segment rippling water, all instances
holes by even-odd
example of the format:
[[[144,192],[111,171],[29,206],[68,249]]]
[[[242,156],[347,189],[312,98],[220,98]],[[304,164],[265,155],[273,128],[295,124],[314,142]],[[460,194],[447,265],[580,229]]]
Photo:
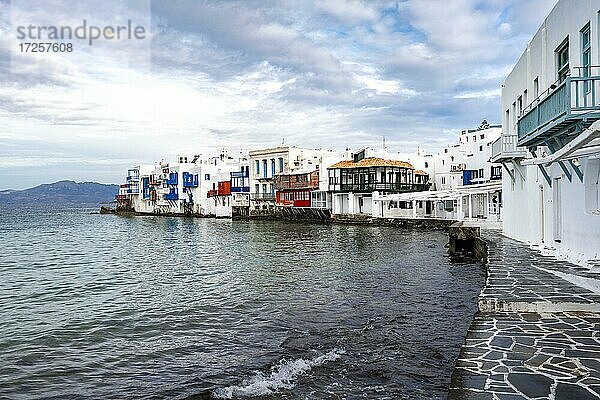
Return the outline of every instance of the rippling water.
[[[484,281],[480,265],[454,265],[445,257],[446,234],[379,227],[155,217],[125,217],[91,214],[83,209],[31,211],[1,209],[0,222],[0,396],[12,398],[359,398],[444,398],[453,365],[475,309],[476,297]]]

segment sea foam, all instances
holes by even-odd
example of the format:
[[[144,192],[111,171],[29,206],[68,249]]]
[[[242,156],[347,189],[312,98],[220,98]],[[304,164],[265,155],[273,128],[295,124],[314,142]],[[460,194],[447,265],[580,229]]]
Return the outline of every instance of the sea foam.
[[[251,377],[243,380],[241,384],[217,389],[213,393],[213,397],[220,399],[231,399],[235,397],[245,397],[260,396],[272,394],[284,389],[290,389],[294,387],[296,378],[305,373],[328,362],[338,360],[345,351],[338,349],[333,349],[327,353],[308,360],[300,359],[286,361],[285,359],[275,366],[271,367],[271,373],[268,375],[258,371]]]

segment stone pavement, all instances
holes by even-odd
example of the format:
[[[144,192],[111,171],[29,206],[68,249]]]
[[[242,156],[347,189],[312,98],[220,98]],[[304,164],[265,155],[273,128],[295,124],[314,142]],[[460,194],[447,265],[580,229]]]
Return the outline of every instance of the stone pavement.
[[[482,237],[488,242],[489,248],[487,283],[479,298],[479,311],[475,316],[463,346],[452,377],[449,399],[487,399],[492,400],[525,399],[600,399],[600,295],[592,291],[598,281],[595,272],[539,254],[520,243],[500,236],[498,232],[482,232]]]

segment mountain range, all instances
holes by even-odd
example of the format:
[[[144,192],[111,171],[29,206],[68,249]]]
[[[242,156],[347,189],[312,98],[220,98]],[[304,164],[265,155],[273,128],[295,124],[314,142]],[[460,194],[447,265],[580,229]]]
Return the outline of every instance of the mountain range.
[[[64,180],[53,183],[40,185],[32,188],[20,190],[4,190],[0,191],[0,204],[44,205],[75,204],[98,204],[104,202],[110,202],[118,192],[119,186],[112,184],[102,184],[94,182],[76,182],[68,180]]]

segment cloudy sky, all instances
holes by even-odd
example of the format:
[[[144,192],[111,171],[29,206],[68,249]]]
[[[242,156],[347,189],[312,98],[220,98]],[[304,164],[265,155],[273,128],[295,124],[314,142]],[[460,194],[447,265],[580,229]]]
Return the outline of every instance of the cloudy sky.
[[[232,152],[282,144],[339,149],[381,145],[383,135],[392,151],[413,152],[418,146],[434,152],[455,139],[457,130],[478,126],[482,119],[495,123],[500,122],[499,87],[556,0],[280,0],[250,0],[228,1],[192,0],[134,1],[123,8],[108,6],[106,1],[63,2],[40,2],[44,9],[36,9],[29,0],[0,1],[0,189],[26,187],[62,179],[119,183],[129,165],[173,158],[177,154],[210,154],[224,147]],[[130,19],[149,28],[148,40],[113,47],[76,42],[72,53],[18,56],[15,23],[30,22],[75,26],[85,17],[102,26]]]

